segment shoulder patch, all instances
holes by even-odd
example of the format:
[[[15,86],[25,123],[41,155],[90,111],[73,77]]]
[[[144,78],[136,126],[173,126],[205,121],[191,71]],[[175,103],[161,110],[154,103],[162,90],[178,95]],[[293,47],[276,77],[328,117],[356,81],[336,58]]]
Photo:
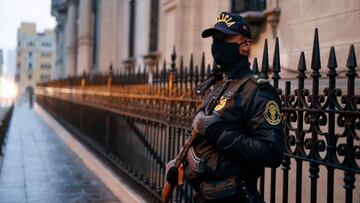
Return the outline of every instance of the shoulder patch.
[[[266,103],[265,109],[263,113],[265,119],[269,124],[274,125],[278,125],[281,121],[281,114],[279,108],[277,104],[274,100],[271,100]]]
[[[254,74],[250,76],[250,78],[254,83],[259,84],[269,83],[269,81],[261,76],[260,74]]]

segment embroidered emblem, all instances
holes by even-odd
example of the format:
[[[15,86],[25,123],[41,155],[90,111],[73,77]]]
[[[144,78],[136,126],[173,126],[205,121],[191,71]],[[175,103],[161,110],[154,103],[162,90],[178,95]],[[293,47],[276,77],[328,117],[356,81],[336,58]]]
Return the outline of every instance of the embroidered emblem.
[[[222,14],[216,18],[216,23],[222,22],[226,24],[228,28],[229,27],[233,25],[235,22],[231,20],[233,19],[228,15]]]
[[[272,125],[278,125],[281,121],[281,115],[279,109],[279,108],[276,102],[272,100],[271,100],[267,102],[264,113],[264,117],[267,122]]]
[[[223,95],[220,99],[219,103],[218,103],[214,109],[216,111],[220,111],[226,104],[227,100]]]

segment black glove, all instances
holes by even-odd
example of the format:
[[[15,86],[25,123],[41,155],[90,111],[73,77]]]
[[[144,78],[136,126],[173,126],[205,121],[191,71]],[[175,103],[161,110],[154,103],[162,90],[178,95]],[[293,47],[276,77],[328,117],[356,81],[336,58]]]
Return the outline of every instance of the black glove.
[[[166,178],[167,182],[171,183],[169,184],[172,185],[176,185],[178,181],[178,170],[175,166],[176,159],[172,159],[174,160],[169,161],[166,166]]]
[[[207,115],[203,112],[205,111],[200,111],[195,117],[192,124],[193,129],[199,134],[202,135],[204,135],[208,127],[217,122],[219,122],[221,121],[220,117],[218,113],[214,111],[212,115]]]

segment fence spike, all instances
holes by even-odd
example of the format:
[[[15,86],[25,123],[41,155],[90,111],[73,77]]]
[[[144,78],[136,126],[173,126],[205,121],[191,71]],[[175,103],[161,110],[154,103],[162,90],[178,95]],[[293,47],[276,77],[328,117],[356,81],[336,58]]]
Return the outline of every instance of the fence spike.
[[[350,48],[347,60],[347,65],[346,65],[348,68],[353,67],[355,67],[353,68],[357,67],[357,62],[355,52],[354,46],[353,43],[350,47]]]
[[[258,73],[259,72],[258,68],[258,64],[257,57],[255,57],[253,63],[252,71],[255,73]]]
[[[189,72],[189,76],[190,88],[192,92],[193,82],[194,71],[193,62],[193,55],[192,53],[190,59]]]
[[[188,87],[189,75],[188,71],[188,67],[185,66],[184,69],[184,88],[187,89]]]
[[[183,87],[184,77],[184,71],[183,62],[183,58],[181,55],[180,60],[180,64],[179,77],[180,89],[184,88]]]
[[[186,85],[189,80],[188,81],[189,77],[189,74],[188,69],[186,66],[184,69],[184,82]]]
[[[173,51],[171,55],[171,71],[175,71],[176,67],[176,55],[175,46],[173,46]]]
[[[161,77],[161,82],[165,83],[164,84],[164,87],[167,81],[165,80],[167,79],[166,76],[166,60],[164,59],[163,63],[163,67]]]
[[[211,73],[211,66],[212,65],[208,64],[206,74],[206,78],[208,79],[210,77]]]
[[[337,66],[337,61],[334,47],[332,46],[330,50],[328,63],[327,67],[328,65],[328,68],[333,69],[337,68],[338,64]]]
[[[261,71],[264,77],[264,78],[268,79],[269,78],[268,75],[269,66],[268,53],[268,46],[267,39],[265,39],[264,48],[263,55],[262,64]]]
[[[192,69],[193,69],[193,54],[191,54],[190,57],[189,68]]]
[[[146,82],[147,80],[147,66],[145,63],[143,70],[142,76],[143,80],[142,82]]]
[[[279,74],[279,73],[281,70],[280,59],[279,48],[279,44],[278,37],[276,37],[275,48],[274,52],[273,67],[273,74],[272,78],[273,80],[273,84],[276,89],[278,88],[279,80],[281,78]]]
[[[319,41],[318,32],[318,28],[316,28],[315,31],[313,45],[312,59],[311,64],[311,69],[315,70],[319,70],[321,67],[321,61],[320,54]]]
[[[195,86],[197,86],[199,81],[199,68],[197,64],[195,67],[195,71],[194,76]]]
[[[204,81],[205,75],[205,53],[203,52],[201,61],[200,76],[200,82],[202,83]]]
[[[305,73],[306,69],[306,63],[304,51],[302,51],[300,55],[299,63],[298,65],[298,69],[299,73]]]
[[[109,75],[113,75],[113,66],[111,61],[109,68]]]
[[[348,57],[347,61],[347,65],[348,71],[347,69],[346,75],[348,78],[348,96],[351,95],[353,95],[354,91],[354,87],[355,83],[354,82],[354,78],[359,74],[357,74],[355,69],[357,66],[357,64],[355,52],[354,45],[351,45],[350,48]]]
[[[159,65],[160,61],[157,61],[156,64],[155,74],[154,79],[155,79],[154,82],[157,83],[160,81],[159,78]]]
[[[279,42],[278,37],[276,37],[275,48],[274,54],[273,65],[273,69],[274,73],[278,73],[281,72],[280,56],[279,49]]]

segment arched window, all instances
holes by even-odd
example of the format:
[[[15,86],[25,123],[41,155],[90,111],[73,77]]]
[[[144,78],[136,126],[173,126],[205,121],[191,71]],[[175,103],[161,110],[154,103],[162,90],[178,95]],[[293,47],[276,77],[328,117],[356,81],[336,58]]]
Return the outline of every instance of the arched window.
[[[150,14],[150,26],[149,51],[150,53],[153,52],[157,51],[158,47],[158,31],[159,13],[159,0],[151,0],[151,2],[150,9],[151,7]]]
[[[129,34],[128,55],[129,58],[133,58],[134,56],[134,47],[135,29],[135,20],[136,12],[135,14],[136,5],[136,1],[134,0],[130,0],[130,4],[129,9],[130,9],[129,16]]]
[[[242,13],[248,11],[261,11],[266,9],[266,0],[232,0],[231,3],[231,8],[232,12],[237,13]]]
[[[98,27],[99,23],[99,1],[97,0],[92,0],[92,28],[93,38],[92,61],[93,67],[97,67],[96,66],[98,59],[98,41],[99,31]]]

